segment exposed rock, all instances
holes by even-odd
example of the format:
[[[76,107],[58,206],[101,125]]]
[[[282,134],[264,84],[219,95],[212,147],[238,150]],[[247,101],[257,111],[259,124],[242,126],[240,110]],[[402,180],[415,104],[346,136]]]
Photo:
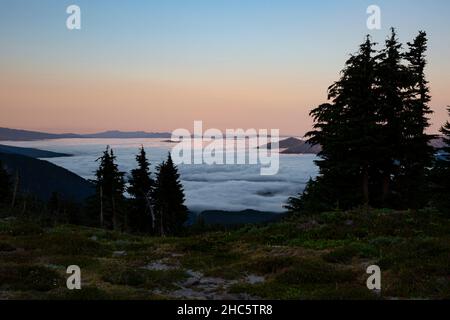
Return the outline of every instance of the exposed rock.
[[[204,274],[200,272],[191,270],[186,270],[186,272],[189,276],[189,278],[182,282],[176,284],[179,288],[174,291],[165,292],[157,291],[153,291],[154,294],[161,294],[172,298],[179,299],[211,300],[252,300],[257,298],[244,294],[232,294],[227,291],[231,286],[240,282],[244,282],[254,284],[264,282],[265,278],[254,275],[249,275],[241,280],[231,280],[215,277],[204,277]]]
[[[265,282],[265,278],[261,276],[253,275],[248,275],[244,280],[250,284],[256,284]]]
[[[148,266],[142,267],[145,269],[155,271],[165,271],[175,269],[173,268],[175,267],[171,266],[158,262],[153,262],[153,263],[146,265]]]
[[[203,274],[200,272],[193,271],[191,270],[187,270],[186,272],[189,276],[189,278],[182,283],[182,286],[186,287],[190,287],[199,283],[201,278],[203,277]]]
[[[114,251],[113,253],[113,257],[122,257],[127,255],[127,252],[125,251]]]

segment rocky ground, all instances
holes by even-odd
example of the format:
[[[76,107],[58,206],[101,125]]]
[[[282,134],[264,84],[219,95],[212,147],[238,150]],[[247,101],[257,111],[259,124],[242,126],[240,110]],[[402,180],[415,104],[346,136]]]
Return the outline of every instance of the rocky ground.
[[[331,212],[312,217],[296,218],[263,226],[247,226],[231,231],[209,231],[178,238],[156,238],[121,234],[103,230],[68,225],[46,228],[24,219],[7,218],[0,220],[0,299],[248,299],[437,299],[450,298],[450,220],[434,211],[404,212],[375,210],[373,211]],[[377,292],[369,291],[366,286],[366,267],[374,264],[379,265],[382,271],[382,290]],[[79,265],[82,273],[82,290],[69,291],[66,287],[66,270],[69,265]]]

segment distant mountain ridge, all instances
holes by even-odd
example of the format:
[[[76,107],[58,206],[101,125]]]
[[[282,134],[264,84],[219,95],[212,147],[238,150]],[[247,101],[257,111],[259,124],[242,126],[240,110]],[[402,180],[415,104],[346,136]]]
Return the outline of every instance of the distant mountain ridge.
[[[43,150],[32,148],[28,148],[18,147],[6,145],[0,145],[0,153],[11,154],[16,154],[24,156],[26,156],[34,158],[48,158],[65,157],[69,157],[73,155],[62,153],[60,153]]]
[[[157,138],[166,139],[171,138],[172,134],[167,132],[163,132],[159,133],[139,131],[127,132],[115,130],[89,134],[80,134],[68,133],[56,134],[43,132],[6,128],[0,128],[0,141],[29,141],[40,140],[63,139],[90,138],[110,138],[117,139],[140,138]]]
[[[94,193],[94,187],[91,183],[77,175],[65,169],[43,160],[39,160],[32,157],[24,156],[19,154],[5,153],[0,153],[0,159],[3,165],[12,177],[19,176],[19,189],[21,193],[33,195],[40,199],[45,201],[49,200],[53,192],[57,192],[62,199],[79,202],[83,201]]]
[[[123,139],[132,138],[160,138],[162,139],[171,138],[172,134],[170,133],[165,132],[159,133],[152,133],[141,131],[137,131],[127,132],[114,130],[112,131],[107,131],[98,133],[81,135],[82,138],[114,138],[118,139],[123,138]]]

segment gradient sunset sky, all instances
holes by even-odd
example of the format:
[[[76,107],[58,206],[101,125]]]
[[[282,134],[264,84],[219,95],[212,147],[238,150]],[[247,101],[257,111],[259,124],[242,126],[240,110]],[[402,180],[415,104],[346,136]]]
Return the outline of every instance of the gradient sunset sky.
[[[369,32],[377,43],[383,43],[391,26],[397,27],[401,42],[410,41],[420,29],[429,33],[429,64],[427,72],[433,98],[431,105],[434,111],[432,133],[446,120],[445,106],[450,104],[450,0],[389,0],[385,1],[345,0],[326,1],[252,0],[107,0],[0,0],[0,127],[16,128],[54,132],[90,132],[114,129],[123,130],[167,131],[179,128],[192,128],[194,120],[202,120],[207,128],[278,128],[285,135],[302,135],[311,128],[310,109],[326,100],[326,89],[337,78],[349,54],[354,52]],[[82,30],[69,32],[66,27],[66,8],[71,4],[80,5],[82,13]],[[382,30],[371,31],[366,28],[366,9],[373,3],[382,8]]]

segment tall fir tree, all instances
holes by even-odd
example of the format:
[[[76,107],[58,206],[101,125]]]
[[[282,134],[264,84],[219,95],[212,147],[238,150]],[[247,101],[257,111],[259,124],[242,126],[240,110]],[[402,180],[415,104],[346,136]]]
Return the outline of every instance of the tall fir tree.
[[[162,236],[179,234],[183,229],[183,227],[188,218],[188,212],[187,208],[184,204],[185,198],[183,187],[180,181],[180,176],[177,168],[173,163],[170,153],[167,160],[157,167],[157,171],[155,183],[154,198],[154,208],[156,216],[156,233]]]
[[[129,182],[128,192],[132,198],[131,202],[132,204],[131,214],[129,216],[129,226],[132,231],[146,233],[154,233],[156,222],[156,218],[153,211],[152,194],[154,183],[150,175],[150,164],[147,159],[145,150],[142,145],[140,151],[136,158],[137,164],[138,164],[137,168],[132,170]]]
[[[427,63],[426,57],[427,45],[427,34],[421,30],[413,42],[408,42],[409,49],[405,54],[405,58],[407,62],[408,79],[409,85],[406,91],[406,95],[404,103],[404,110],[402,114],[403,126],[403,154],[400,160],[401,165],[399,174],[396,180],[396,188],[401,197],[400,207],[419,208],[424,206],[427,202],[428,198],[427,177],[434,158],[434,150],[429,141],[435,136],[427,134],[426,130],[430,127],[429,116],[432,112],[428,104],[431,99],[427,80],[426,79],[425,70]]]
[[[124,173],[119,171],[115,156],[112,149],[108,146],[101,157],[96,160],[100,162],[99,167],[96,172],[96,178],[93,182],[96,188],[96,194],[94,199],[95,203],[95,212],[98,216],[101,227],[118,231],[124,230],[126,227],[125,203],[124,193],[125,189]]]
[[[2,162],[0,160],[0,204],[5,204],[10,202],[10,200],[12,192],[12,187],[11,180],[10,176],[4,167]]]
[[[368,36],[366,41],[361,45],[358,52],[347,61],[340,80],[330,86],[328,97],[332,102],[323,104],[311,111],[311,115],[315,121],[314,130],[306,134],[310,143],[322,145],[322,150],[319,155],[321,159],[316,162],[320,169],[320,176],[317,181],[320,185],[321,192],[326,193],[330,203],[334,203],[334,207],[348,208],[360,203],[370,204],[370,174],[373,160],[377,154],[373,143],[378,135],[377,128],[376,97],[373,92],[376,81],[376,62],[374,55],[373,44]],[[313,182],[309,182],[308,187],[308,193],[312,192]]]
[[[444,163],[444,165],[449,167],[450,169],[450,120],[448,120],[442,127],[440,130],[443,136],[444,147],[440,148],[444,153],[443,159]],[[450,117],[450,107],[447,107],[447,109],[449,117]]]
[[[378,58],[379,62],[377,75],[378,81],[376,93],[379,100],[379,123],[381,127],[382,135],[378,141],[379,149],[382,155],[378,164],[379,169],[381,176],[381,189],[380,206],[389,206],[399,199],[392,199],[395,193],[393,189],[393,177],[398,176],[400,170],[401,160],[405,152],[406,146],[404,136],[405,129],[404,104],[410,80],[407,67],[403,63],[403,53],[401,52],[402,46],[397,37],[396,31],[392,27],[390,37],[386,40],[384,48]]]
[[[432,204],[437,207],[440,211],[449,216],[450,216],[450,143],[450,120],[444,124],[440,130],[443,136],[444,146],[438,150],[440,154],[434,165],[431,175],[433,196],[432,197]],[[448,107],[448,114],[450,118],[450,107]]]

